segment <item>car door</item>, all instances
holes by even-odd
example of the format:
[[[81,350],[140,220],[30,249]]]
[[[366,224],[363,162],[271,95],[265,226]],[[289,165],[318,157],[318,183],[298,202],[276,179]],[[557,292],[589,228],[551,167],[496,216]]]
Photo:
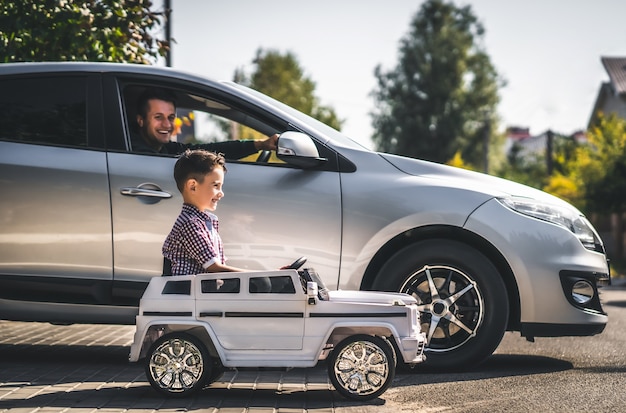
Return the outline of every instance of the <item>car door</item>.
[[[140,298],[150,277],[161,275],[163,259],[161,252],[161,247],[179,212],[182,205],[182,198],[177,189],[172,174],[176,158],[126,153],[108,153],[108,167],[110,180],[111,206],[113,233],[114,281],[113,294],[116,302],[137,305]]]
[[[282,350],[301,350],[303,346],[304,322],[306,299],[300,285],[295,285],[290,274],[270,273],[263,272],[259,277],[264,277],[270,286],[267,290],[261,291],[253,289],[255,274],[244,273],[223,273],[217,280],[215,275],[201,276],[197,279],[196,310],[198,317],[210,325],[222,347],[228,350],[257,351],[275,352]]]
[[[1,79],[0,84],[0,115],[3,125],[0,135],[0,267],[0,298],[46,303],[91,304],[109,304],[112,274],[111,222],[106,153],[102,150],[97,133],[97,119],[88,119],[88,96],[95,91],[87,86],[98,84],[97,77],[93,83],[87,75],[40,75],[33,74]],[[19,314],[12,316],[10,307],[2,310],[3,315],[20,319],[62,320],[65,315],[55,313],[57,306],[44,313],[35,305],[21,308]]]
[[[279,268],[302,256],[307,256],[309,265],[333,279],[337,279],[340,255],[341,231],[339,174],[335,172],[308,170],[267,166],[251,163],[233,163],[227,165],[224,188],[225,195],[216,211],[220,219],[220,231],[225,244],[225,252],[230,264],[254,270]]]
[[[303,255],[308,257],[309,263],[321,273],[337,274],[339,262],[340,236],[339,181],[337,173],[324,171],[309,171],[293,168],[275,167],[250,163],[227,163],[224,190],[225,194],[216,212],[220,220],[220,230],[229,264],[253,270],[278,268]],[[114,250],[114,267],[116,284],[148,282],[148,277],[161,274],[162,266],[161,245],[182,208],[182,198],[176,187],[172,174],[176,158],[134,154],[114,154],[107,156],[110,176]],[[123,284],[132,289],[132,284]]]
[[[216,212],[220,220],[220,230],[229,264],[249,269],[275,269],[291,262],[300,255],[308,256],[310,264],[337,278],[339,264],[341,237],[340,181],[338,172],[295,168],[279,162],[258,163],[254,156],[241,160],[228,160],[224,188],[225,195]],[[109,153],[108,160],[111,188],[112,218],[113,222],[115,295],[121,298],[134,296],[137,300],[149,277],[161,274],[162,264],[161,246],[182,207],[182,199],[173,180],[174,155],[168,156],[131,152],[127,153]],[[223,124],[231,122],[235,127],[236,121],[221,115],[227,111],[229,116],[244,119],[263,131],[247,129],[254,137],[265,138],[272,133],[281,131],[280,121],[272,125],[256,116],[250,103],[237,103],[235,97],[212,97],[211,91],[198,88],[191,90],[151,80],[150,86],[168,87],[176,94],[180,102],[177,113],[180,118],[195,119],[190,128],[177,131],[177,139],[198,142],[220,138],[205,131],[223,130]],[[126,82],[120,85],[121,100],[128,99],[145,85]],[[132,113],[133,102],[126,102],[125,118],[129,133],[134,121]],[[246,113],[233,108],[237,105],[246,107]],[[212,120],[201,123],[203,116]],[[145,190],[156,191],[147,195]]]

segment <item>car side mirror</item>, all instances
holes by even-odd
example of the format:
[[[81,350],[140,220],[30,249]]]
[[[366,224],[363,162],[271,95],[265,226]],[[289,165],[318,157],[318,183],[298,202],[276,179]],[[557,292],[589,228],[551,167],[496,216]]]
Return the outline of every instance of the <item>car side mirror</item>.
[[[308,281],[307,284],[307,290],[308,304],[310,305],[314,305],[317,303],[318,295],[318,285],[316,282]]]
[[[306,169],[313,168],[323,164],[328,161],[326,158],[320,158],[319,153],[313,139],[304,133],[292,131],[282,132],[278,139],[276,154],[279,159],[289,164],[297,166]]]

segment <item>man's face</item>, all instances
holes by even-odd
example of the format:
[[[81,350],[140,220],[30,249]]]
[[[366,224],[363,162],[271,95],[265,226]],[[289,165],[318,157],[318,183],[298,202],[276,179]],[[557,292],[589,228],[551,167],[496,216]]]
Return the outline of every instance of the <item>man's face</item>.
[[[148,100],[148,109],[145,118],[140,115],[137,116],[137,121],[143,137],[148,140],[150,144],[160,146],[170,141],[174,126],[174,122],[176,117],[175,110],[175,106],[170,102],[156,99]]]

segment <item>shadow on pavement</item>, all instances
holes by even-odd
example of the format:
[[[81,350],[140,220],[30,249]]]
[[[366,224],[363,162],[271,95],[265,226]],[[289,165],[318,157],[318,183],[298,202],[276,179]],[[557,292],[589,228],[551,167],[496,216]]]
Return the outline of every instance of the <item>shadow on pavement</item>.
[[[142,365],[127,362],[128,346],[32,345],[9,345],[1,344],[0,352],[0,393],[10,393],[17,390],[30,396],[26,397],[5,397],[0,399],[0,410],[11,408],[36,408],[41,406],[67,408],[112,408],[121,407],[129,409],[192,409],[200,406],[204,409],[249,408],[272,408],[297,409],[330,406],[384,406],[385,400],[378,399],[363,403],[346,400],[328,388],[324,388],[325,364],[321,363],[316,367],[313,380],[307,380],[307,390],[300,386],[269,387],[246,381],[233,383],[217,382],[190,398],[180,399],[165,398],[157,394],[146,381]],[[487,361],[471,371],[439,373],[424,366],[411,370],[400,368],[392,386],[399,387],[420,384],[478,380],[490,378],[540,374],[568,370],[574,366],[569,362],[543,356],[497,354],[489,357]]]
[[[483,363],[477,367],[467,371],[449,372],[437,372],[426,365],[417,367],[412,370],[401,368],[398,373],[394,382],[394,386],[406,386],[420,384],[445,383],[463,381],[469,381],[502,377],[542,374],[568,370],[573,368],[572,363],[554,358],[532,355],[493,354]]]
[[[626,307],[626,301],[622,300],[615,300],[611,301],[607,301],[603,302],[603,305],[610,306],[619,307],[623,308]]]
[[[361,408],[384,406],[385,400],[381,398],[364,402],[356,402],[345,399],[329,388],[324,363],[312,369],[294,369],[281,376],[281,372],[252,369],[243,369],[235,376],[234,371],[226,372],[226,380],[217,382],[190,397],[178,399],[161,396],[148,384],[142,364],[127,362],[129,348],[125,346],[107,346],[7,344],[0,344],[0,411],[7,409],[30,410],[42,408],[64,409],[119,409],[127,411],[168,409],[184,411],[195,409],[221,411],[271,410],[277,408],[288,410],[306,411],[317,408],[324,410],[340,407]]]
[[[157,395],[147,383],[141,386],[79,390],[75,390],[68,392],[61,388],[56,391],[46,391],[25,399],[12,400],[0,399],[0,410],[9,409],[31,409],[43,406],[55,409],[119,409],[124,410],[147,409],[151,410],[162,409],[181,411],[199,409],[207,411],[232,408],[241,411],[252,408],[259,409],[267,408],[294,409],[302,410],[305,405],[308,409],[344,405],[361,405],[363,404],[340,400],[342,398],[330,391],[313,390],[288,392],[279,392],[275,390],[254,390],[244,389],[206,388],[189,398],[167,398]],[[368,405],[384,404],[384,400],[379,399],[368,402]]]
[[[35,361],[44,362],[58,362],[82,364],[86,362],[95,363],[118,364],[128,364],[128,356],[130,348],[126,346],[113,346],[109,345],[105,346],[93,345],[89,346],[77,345],[47,344],[43,345],[29,344],[0,344],[0,362],[8,361],[11,362],[31,362]]]

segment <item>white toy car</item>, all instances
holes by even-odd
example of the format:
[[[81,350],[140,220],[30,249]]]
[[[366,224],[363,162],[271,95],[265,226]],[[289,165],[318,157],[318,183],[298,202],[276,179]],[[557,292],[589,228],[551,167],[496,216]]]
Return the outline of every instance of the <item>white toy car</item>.
[[[425,334],[421,332],[416,300],[408,294],[358,291],[328,291],[313,269],[273,271],[218,273],[171,277],[156,277],[152,279],[140,302],[140,312],[136,319],[136,330],[129,357],[130,362],[145,360],[146,375],[151,385],[160,393],[172,396],[186,396],[218,379],[226,368],[249,367],[287,368],[296,367],[313,367],[321,360],[327,359],[329,379],[339,393],[350,399],[365,400],[377,397],[387,389],[394,377],[398,358],[409,366],[424,361]]]

